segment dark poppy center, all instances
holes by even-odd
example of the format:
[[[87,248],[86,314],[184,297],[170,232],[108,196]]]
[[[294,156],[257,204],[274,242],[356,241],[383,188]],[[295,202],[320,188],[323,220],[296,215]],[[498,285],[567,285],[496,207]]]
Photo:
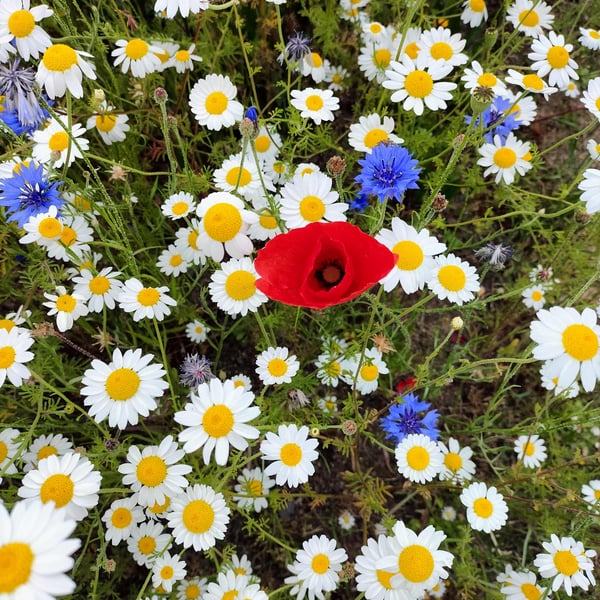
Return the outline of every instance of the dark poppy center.
[[[326,263],[320,268],[316,270],[315,275],[318,281],[327,289],[329,289],[339,284],[345,274],[344,270],[337,261],[333,260]]]

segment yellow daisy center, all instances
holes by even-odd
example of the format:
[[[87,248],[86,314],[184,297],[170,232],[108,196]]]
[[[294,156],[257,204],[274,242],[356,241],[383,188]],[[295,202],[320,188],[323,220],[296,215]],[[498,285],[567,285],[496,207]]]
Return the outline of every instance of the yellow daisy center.
[[[414,446],[408,450],[406,457],[407,463],[410,468],[417,471],[421,471],[426,469],[430,463],[430,455],[428,451],[424,447],[420,446]]]
[[[373,148],[382,141],[387,140],[388,138],[388,133],[384,130],[380,128],[374,128],[366,133],[363,141],[365,146],[369,148]]]
[[[169,262],[170,266],[175,267],[176,267],[180,266],[183,262],[183,257],[179,254],[175,254],[170,257]]]
[[[323,65],[323,61],[319,54],[314,52],[312,52],[310,56],[310,61],[312,65],[313,68],[318,68],[322,66]]]
[[[285,465],[289,467],[293,467],[299,464],[302,458],[302,450],[298,444],[294,443],[286,443],[281,447],[280,454],[280,459]]]
[[[78,60],[77,52],[70,47],[64,44],[56,44],[49,47],[45,52],[42,59],[44,65],[49,71],[62,72],[67,71],[77,64]]]
[[[270,148],[271,144],[270,138],[266,135],[259,135],[254,141],[255,147],[258,153],[264,153]]]
[[[333,361],[323,367],[323,369],[328,376],[333,377],[338,377],[341,372],[341,366],[339,362]]]
[[[263,488],[262,483],[260,480],[255,479],[247,482],[247,488],[251,495],[256,496],[261,496],[263,492]]]
[[[538,302],[542,300],[543,298],[543,294],[542,292],[538,290],[534,290],[532,294],[531,293],[531,297],[534,302]]]
[[[138,374],[130,368],[118,368],[108,375],[106,380],[105,387],[106,392],[111,399],[117,401],[127,401],[135,395],[139,388],[141,380]]]
[[[177,216],[184,215],[189,209],[189,205],[187,202],[183,201],[177,201],[179,202],[175,202],[172,206],[172,211],[174,215],[179,215]]]
[[[200,597],[200,589],[198,585],[194,584],[190,584],[186,587],[185,592],[185,598],[191,600],[196,599]]]
[[[395,574],[395,573],[385,571],[377,569],[376,572],[377,580],[380,585],[387,590],[392,590],[391,579]]]
[[[183,63],[187,62],[190,58],[190,53],[186,50],[180,50],[176,52],[175,57],[176,60]]]
[[[524,583],[520,586],[520,590],[527,600],[539,600],[541,597],[541,593],[537,586],[533,584],[529,583]]]
[[[561,69],[565,67],[568,63],[569,59],[569,53],[564,47],[560,46],[554,46],[548,50],[547,56],[547,60],[551,67],[555,69]]]
[[[483,497],[475,500],[473,504],[473,509],[477,516],[484,518],[488,518],[492,515],[493,511],[493,505],[489,499]]]
[[[170,504],[170,499],[169,497],[165,497],[165,502],[161,504],[157,502],[155,502],[153,506],[149,507],[150,512],[154,514],[161,514],[163,513],[169,508]]]
[[[154,552],[156,548],[156,542],[154,538],[150,536],[144,536],[139,539],[137,546],[140,553],[144,555],[148,555]]]
[[[33,564],[35,557],[29,545],[21,542],[11,542],[0,546],[0,594],[10,594],[29,581]]]
[[[53,446],[49,445],[48,445],[41,447],[38,451],[36,457],[38,461],[39,463],[39,461],[52,455],[57,455],[58,453],[57,449]]]
[[[132,520],[132,515],[131,511],[127,508],[123,507],[119,507],[112,513],[111,518],[111,523],[114,527],[118,529],[122,529],[128,527]]]
[[[408,74],[405,79],[405,89],[410,96],[417,98],[423,98],[428,96],[433,90],[433,79],[426,71],[417,69]]]
[[[477,82],[479,86],[493,88],[497,83],[497,79],[495,75],[489,72],[485,72],[478,77]]]
[[[172,566],[168,565],[162,567],[160,572],[160,576],[163,580],[167,580],[172,578],[174,574],[174,570]]]
[[[544,82],[540,77],[535,74],[528,74],[523,77],[522,82],[524,87],[538,91],[544,90]]]
[[[503,169],[507,169],[511,167],[516,163],[517,159],[517,155],[515,151],[510,148],[504,147],[495,151],[493,158],[495,165]]]
[[[159,302],[160,298],[160,294],[158,290],[154,288],[143,288],[137,295],[137,300],[141,305],[146,307],[153,306]]]
[[[522,448],[523,454],[527,456],[532,456],[535,452],[535,447],[532,443],[527,441],[527,442],[523,443]]]
[[[470,0],[469,5],[469,7],[472,11],[477,12],[482,12],[486,9],[486,5],[484,0]]]
[[[210,207],[206,212],[203,220],[204,228],[209,237],[219,242],[225,242],[233,239],[238,233],[242,226],[242,218],[238,208],[228,203],[222,202]]]
[[[67,133],[63,131],[52,134],[48,142],[48,145],[51,151],[62,152],[67,149],[69,142],[69,138]]]
[[[207,532],[212,526],[214,522],[215,516],[214,510],[210,504],[204,500],[197,499],[190,502],[184,508],[182,515],[182,520],[185,527],[194,534],[201,534]]]
[[[424,255],[423,251],[419,245],[413,241],[409,240],[403,240],[393,245],[392,252],[398,256],[396,263],[397,268],[406,271],[412,271],[418,269],[422,264],[424,259]]]
[[[434,569],[434,560],[431,551],[424,546],[417,544],[413,544],[403,549],[398,559],[399,570],[403,577],[413,583],[419,583],[425,581],[431,577]]]
[[[56,307],[58,311],[69,313],[73,312],[77,305],[76,299],[72,296],[68,294],[63,295],[58,297],[56,301]]]
[[[53,500],[58,509],[66,505],[72,500],[74,491],[74,484],[71,478],[67,475],[60,473],[49,476],[40,487],[40,497],[43,503]]]
[[[236,590],[232,590],[225,592],[222,597],[221,600],[234,600],[236,599],[238,595],[238,591]]]
[[[263,210],[263,213],[259,217],[259,222],[262,227],[266,229],[275,229],[277,226],[277,221],[268,210]]]
[[[467,280],[466,275],[463,269],[456,265],[445,265],[438,271],[438,279],[441,285],[448,291],[455,292],[462,290],[465,286]]]
[[[8,447],[6,443],[1,441],[0,442],[0,463],[4,461],[6,458],[8,454]]]
[[[95,123],[96,127],[99,131],[106,132],[110,132],[115,126],[117,121],[117,117],[112,114],[103,114],[95,116]]]
[[[361,368],[360,373],[361,378],[366,381],[374,381],[378,377],[379,371],[377,366],[373,364],[365,365]]]
[[[314,222],[321,220],[324,215],[326,210],[325,205],[319,197],[312,195],[308,195],[303,198],[300,203],[299,208],[300,215],[307,221]]]
[[[391,54],[389,50],[384,48],[382,48],[375,51],[374,56],[374,62],[377,68],[383,69],[389,66],[391,59]]]
[[[15,10],[10,16],[7,23],[9,32],[16,38],[24,38],[31,34],[35,27],[35,19],[32,13],[28,10]]]
[[[267,369],[270,374],[275,377],[279,377],[283,376],[287,372],[288,368],[287,362],[283,359],[277,357],[271,359],[267,365]]]
[[[61,243],[68,247],[75,243],[77,240],[77,233],[74,229],[69,226],[64,225],[62,230],[60,239]]]
[[[11,346],[5,346],[0,348],[0,369],[7,369],[12,366],[15,360],[16,354],[15,349]]]
[[[143,39],[135,38],[128,42],[125,48],[125,53],[128,58],[132,60],[140,60],[148,54],[149,46]]]
[[[371,33],[376,34],[381,33],[383,29],[382,25],[379,23],[372,23],[369,25],[369,29]]]
[[[148,487],[156,487],[163,483],[167,476],[167,465],[161,457],[155,455],[151,455],[141,459],[136,468],[136,475],[141,484]]]
[[[324,553],[319,553],[313,557],[311,564],[312,570],[316,573],[320,575],[326,573],[329,568],[330,564],[329,558]]]
[[[324,104],[323,100],[321,96],[316,94],[312,94],[306,98],[305,103],[308,110],[313,111],[318,111],[322,109]]]
[[[420,50],[420,48],[416,42],[412,42],[406,45],[405,52],[411,59],[415,60],[417,57]]]
[[[595,105],[598,110],[600,110],[600,97],[598,97],[595,102]]]
[[[15,322],[9,319],[0,319],[0,329],[4,329],[7,331],[11,331],[14,326],[16,325]]]
[[[560,550],[555,553],[553,557],[553,561],[556,568],[560,573],[566,576],[573,576],[579,569],[579,565],[577,559],[570,550]]]
[[[96,295],[102,295],[106,293],[110,288],[110,281],[107,277],[98,275],[92,278],[89,282],[88,287],[91,292]]]
[[[218,438],[227,436],[232,431],[234,423],[233,413],[230,408],[222,404],[214,405],[207,409],[202,418],[202,424],[205,431],[208,435],[214,438]]]
[[[188,243],[191,248],[197,251],[199,250],[197,243],[198,239],[198,232],[193,230],[189,233],[188,238]]]
[[[589,37],[596,40],[600,39],[600,32],[599,32],[595,30],[590,30],[589,33]]]
[[[228,104],[228,98],[223,92],[219,91],[215,91],[210,93],[206,98],[205,103],[205,108],[208,113],[212,115],[219,115],[223,113],[227,108]]]
[[[519,14],[519,22],[523,25],[527,27],[535,27],[539,22],[539,17],[538,13],[534,10],[526,9]]]
[[[58,237],[61,234],[63,227],[60,221],[53,217],[46,217],[39,222],[38,228],[38,232],[42,237],[50,239]]]
[[[448,60],[452,57],[454,53],[451,45],[445,42],[436,42],[431,46],[430,53],[432,57],[436,60],[442,59],[444,60]]]
[[[452,452],[448,452],[444,457],[444,465],[450,470],[454,472],[458,472],[462,467],[462,463],[463,463],[462,459],[458,453]]]
[[[249,184],[252,180],[252,176],[249,170],[243,167],[241,168],[236,166],[230,169],[227,173],[225,178],[227,183],[231,186],[235,187],[239,186],[243,187]]]
[[[254,295],[256,291],[256,285],[255,287],[256,277],[251,273],[244,270],[239,270],[231,273],[227,278],[225,284],[225,290],[228,296],[234,300],[241,301],[246,300]]]
[[[569,326],[563,331],[562,338],[562,343],[566,353],[577,361],[586,361],[592,359],[598,353],[599,343],[598,337],[594,331],[588,326],[581,324],[574,324]]]

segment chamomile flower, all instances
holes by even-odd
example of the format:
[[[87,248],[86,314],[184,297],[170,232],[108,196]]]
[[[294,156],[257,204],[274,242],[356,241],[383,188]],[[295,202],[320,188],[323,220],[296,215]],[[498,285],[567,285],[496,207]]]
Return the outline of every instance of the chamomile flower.
[[[302,57],[299,67],[302,75],[311,77],[315,83],[319,83],[323,81],[325,77],[325,62],[319,53],[313,51],[306,54]]]
[[[179,49],[170,58],[167,65],[169,67],[174,67],[178,73],[184,73],[189,70],[192,71],[194,67],[194,62],[201,62],[203,59],[199,56],[194,54],[195,44],[191,44],[187,49]]]
[[[385,36],[374,42],[368,42],[361,46],[358,58],[358,64],[360,69],[369,81],[375,80],[381,84],[386,78],[386,72],[397,52],[397,39],[390,36]]]
[[[580,91],[576,83],[572,81],[569,81],[568,85],[562,91],[564,92],[565,96],[572,98],[578,98],[580,94]]]
[[[471,27],[477,27],[487,20],[488,16],[487,6],[485,0],[465,0],[462,5],[463,9],[460,20]]]
[[[586,205],[586,211],[589,215],[600,211],[600,169],[587,168],[583,174],[583,179],[579,184],[577,188],[583,192],[580,198]]]
[[[349,558],[344,548],[337,548],[337,542],[322,535],[318,536],[314,535],[308,540],[303,542],[303,546],[296,554],[294,562],[286,567],[293,575],[284,579],[285,583],[292,585],[289,595],[296,596],[298,600],[302,600],[307,595],[310,600],[317,598],[323,598],[325,593],[333,592],[337,587],[339,580],[339,573],[342,569],[342,565]]]
[[[158,556],[154,561],[152,565],[152,584],[156,589],[160,586],[166,592],[171,592],[175,583],[184,579],[187,573],[186,562],[179,560],[179,555],[172,555],[167,551]]]
[[[106,267],[95,274],[87,269],[80,270],[80,275],[73,278],[72,280],[75,285],[74,292],[81,295],[84,299],[90,312],[101,313],[104,307],[110,310],[115,309],[115,304],[121,292],[122,282],[117,278],[122,274],[118,271],[113,271],[112,267]]]
[[[325,61],[325,69],[326,69],[324,81],[328,83],[328,88],[334,91],[342,91],[347,87],[348,83],[349,71],[341,66],[335,65],[331,65],[329,61]]]
[[[512,571],[500,589],[500,592],[505,595],[505,600],[529,600],[537,598],[551,599],[551,593],[544,594],[546,588],[537,583],[536,574],[528,570],[526,571]]]
[[[508,508],[502,496],[494,486],[488,488],[486,484],[482,482],[474,482],[464,489],[460,496],[461,503],[467,508],[467,519],[472,529],[488,533],[502,528],[505,524],[507,520]]]
[[[455,509],[451,506],[448,505],[443,507],[441,512],[440,515],[442,519],[446,521],[451,522],[455,521],[456,519],[457,514]]]
[[[168,523],[176,542],[186,548],[192,547],[198,552],[207,550],[215,545],[217,540],[224,539],[229,520],[230,510],[227,506],[223,495],[207,485],[197,484],[187,488],[179,495],[174,498],[167,515]]]
[[[194,577],[192,578],[185,579],[178,584],[177,589],[177,600],[199,600],[204,597],[208,589],[208,582],[207,578]]]
[[[279,156],[282,140],[281,136],[276,132],[274,128],[261,125],[256,136],[251,142],[256,152],[260,164],[271,163]],[[246,160],[254,161],[254,156],[250,144],[246,152]]]
[[[581,488],[581,494],[584,500],[588,505],[589,509],[594,511],[594,512],[598,513],[600,509],[600,480],[590,480],[587,484],[583,484]]]
[[[82,57],[92,57],[89,53],[76,50],[65,44],[52,44],[46,49],[39,64],[36,79],[39,86],[45,89],[46,93],[50,99],[64,96],[67,88],[74,98],[81,98],[83,94],[82,81],[83,75],[92,80],[96,80],[95,67]]]
[[[263,384],[268,385],[286,383],[290,383],[299,369],[299,363],[295,355],[289,353],[289,349],[285,347],[270,347],[258,355],[256,362],[256,372]]]
[[[4,384],[7,378],[14,387],[20,387],[23,383],[23,381],[29,378],[31,374],[29,369],[23,364],[32,361],[35,355],[28,350],[34,342],[34,338],[26,331],[22,331],[20,328],[14,327],[9,330],[4,328],[0,328],[0,387]]]
[[[129,424],[136,425],[140,416],[147,417],[149,413],[157,408],[156,398],[161,397],[168,384],[163,377],[166,373],[160,364],[151,362],[154,356],[150,354],[142,355],[142,349],[127,350],[123,353],[117,348],[113,353],[111,362],[107,364],[100,360],[94,358],[90,368],[86,370],[83,377],[81,394],[84,398],[84,405],[88,407],[89,415],[99,423],[108,418],[109,426],[124,430]]]
[[[164,215],[171,220],[175,220],[187,217],[195,211],[196,207],[196,203],[192,194],[185,192],[179,192],[171,195],[165,200],[161,206],[161,210]]]
[[[598,326],[596,312],[590,308],[584,309],[582,313],[571,307],[562,307],[555,306],[547,310],[542,308],[536,315],[537,319],[530,324],[530,337],[536,344],[533,350],[534,359],[547,361],[548,377],[558,377],[557,385],[564,388],[570,386],[579,377],[584,390],[588,392],[593,390],[600,375],[600,326]]]
[[[244,316],[249,312],[256,312],[259,306],[268,301],[267,296],[257,289],[256,282],[258,275],[250,258],[246,257],[239,259],[232,259],[221,264],[221,269],[215,271],[211,276],[211,281],[208,286],[210,297],[220,309],[233,316],[239,315]]]
[[[0,7],[0,46],[12,43],[16,48],[17,52],[24,60],[37,59],[42,52],[52,44],[50,37],[37,23],[43,19],[52,16],[53,10],[44,4],[31,8],[29,0],[6,0]]]
[[[468,68],[465,68],[461,79],[464,83],[464,87],[468,90],[472,90],[478,87],[484,87],[492,89],[495,95],[497,95],[506,90],[505,83],[493,73],[489,71],[486,71],[478,61],[474,60]]]
[[[86,151],[89,146],[89,142],[86,138],[82,137],[85,133],[86,129],[78,123],[73,125],[69,130],[65,130],[63,126],[57,121],[51,120],[44,129],[40,129],[34,132],[32,137],[34,144],[32,151],[33,159],[38,162],[44,164],[52,162],[53,167],[59,168],[64,165],[69,166],[76,160],[83,157],[82,151]]]
[[[459,306],[470,301],[474,298],[480,287],[479,279],[477,275],[475,267],[451,253],[446,256],[438,256],[434,258],[435,264],[432,271],[431,278],[427,281],[427,285],[431,291],[435,293],[440,300],[447,300]]]
[[[378,113],[373,113],[366,116],[359,117],[359,122],[351,124],[349,130],[348,142],[356,151],[370,153],[376,145],[382,142],[391,142],[397,144],[401,144],[405,141],[393,133],[395,126],[394,119],[385,115],[382,119]]]
[[[44,459],[39,461],[37,468],[28,472],[24,477],[17,494],[28,502],[39,501],[43,503],[53,502],[56,508],[65,508],[67,517],[79,521],[87,516],[88,510],[96,506],[99,499],[98,493],[102,477],[99,471],[94,470],[94,465],[86,458],[74,452],[70,452],[62,456],[51,455]]]
[[[252,200],[252,206],[258,216],[258,221],[250,225],[247,232],[249,237],[254,240],[264,241],[271,239],[283,230],[277,219],[273,210],[266,198]]]
[[[123,484],[131,487],[133,491],[138,493],[138,503],[143,506],[152,506],[155,502],[164,503],[166,496],[173,497],[179,494],[189,484],[184,476],[192,471],[192,467],[184,464],[176,464],[186,455],[173,440],[173,436],[169,435],[164,438],[158,446],[146,446],[141,450],[135,445],[130,446],[127,455],[127,461],[118,467],[118,471],[124,475]]]
[[[530,143],[519,141],[511,131],[505,139],[498,135],[494,135],[493,143],[486,143],[477,150],[482,157],[477,161],[478,165],[485,167],[484,178],[491,174],[495,174],[495,182],[498,183],[503,180],[508,186],[514,182],[516,173],[523,175],[532,168],[530,161]]]
[[[568,596],[572,595],[573,587],[579,587],[585,590],[596,584],[593,572],[594,565],[592,558],[596,556],[596,550],[586,550],[582,543],[571,537],[560,537],[552,533],[551,541],[541,543],[546,553],[538,553],[534,560],[534,564],[543,578],[553,578],[552,585],[552,591],[558,591],[561,587],[565,589]]]
[[[190,227],[181,227],[175,232],[176,240],[175,244],[180,248],[186,261],[190,262],[195,265],[206,263],[207,257],[203,250],[198,244],[200,225],[200,221],[194,218],[189,219]]]
[[[566,398],[574,398],[578,396],[580,392],[580,387],[578,383],[574,382],[567,386],[559,385],[559,379],[557,375],[552,374],[553,368],[551,360],[542,364],[540,370],[541,384],[544,389],[553,391],[555,396],[561,395]]]
[[[356,556],[355,564],[357,591],[364,592],[366,600],[408,600],[408,596],[402,592],[392,587],[391,578],[398,573],[398,563],[388,570],[384,570],[379,567],[381,561],[392,556],[389,537],[381,533],[377,539],[367,538],[367,544],[362,546],[360,554]]]
[[[537,435],[520,435],[514,443],[514,450],[517,455],[518,460],[521,461],[526,468],[538,468],[545,460],[547,456],[545,441]]]
[[[338,517],[338,523],[341,529],[345,531],[351,530],[354,526],[356,522],[355,516],[348,510],[344,510]]]
[[[119,65],[122,73],[130,73],[134,77],[142,78],[151,73],[155,72],[158,68],[160,64],[160,58],[156,55],[161,51],[158,47],[150,44],[140,38],[134,38],[130,40],[121,39],[116,42],[117,48],[111,52],[111,56],[115,58],[114,63],[115,68]]]
[[[365,43],[381,41],[389,37],[393,37],[396,32],[394,30],[391,26],[384,26],[380,21],[368,21],[361,24],[361,38]]]
[[[292,106],[299,110],[301,118],[311,118],[318,126],[323,121],[334,121],[333,111],[339,110],[339,99],[335,97],[332,90],[322,90],[315,88],[306,88],[303,90],[292,90],[291,93],[292,100],[291,101]]]
[[[442,453],[437,444],[424,434],[416,434],[410,433],[396,446],[395,455],[399,472],[405,477],[411,481],[419,483],[424,483],[432,480],[440,473],[443,463],[443,458]]]
[[[379,383],[379,376],[388,374],[389,370],[384,360],[381,352],[376,348],[367,348],[363,356],[359,355],[352,356],[342,362],[342,370],[341,377],[347,384],[355,387],[357,391],[363,394],[368,394],[377,390]]]
[[[326,414],[334,414],[337,410],[337,397],[333,395],[327,395],[317,399],[317,404],[320,409]]]
[[[275,481],[265,474],[259,466],[252,469],[243,468],[242,472],[237,478],[237,482],[234,487],[235,494],[232,499],[237,503],[238,508],[252,510],[255,512],[259,512],[268,506],[268,497],[270,489],[275,485]]]
[[[187,454],[202,448],[204,463],[208,465],[214,449],[215,460],[218,465],[225,465],[229,457],[230,444],[237,450],[244,451],[248,446],[248,439],[253,440],[258,438],[259,434],[258,430],[247,423],[260,415],[260,409],[253,405],[254,394],[234,385],[229,379],[223,382],[216,377],[207,382],[200,384],[195,392],[191,392],[191,402],[186,404],[183,411],[175,412],[174,420],[186,428],[179,434],[179,440],[183,445],[183,449]]]
[[[167,317],[171,312],[170,306],[176,306],[176,301],[167,294],[169,289],[167,286],[153,287],[146,287],[137,278],[131,278],[124,282],[121,292],[118,298],[119,307],[126,312],[133,313],[133,320],[137,322],[143,318],[154,318],[158,321],[162,321],[166,315]]]
[[[475,464],[471,459],[473,455],[473,451],[470,447],[466,446],[461,447],[457,439],[450,437],[447,445],[439,440],[438,445],[443,456],[443,464],[439,474],[439,479],[443,481],[448,480],[458,483],[462,483],[471,480],[475,472]]]
[[[508,75],[505,80],[508,83],[519,86],[529,92],[542,94],[546,100],[548,100],[548,96],[556,92],[557,88],[548,86],[541,77],[533,73],[523,74],[513,69],[508,69]]]
[[[41,246],[46,246],[51,242],[59,239],[62,233],[63,227],[62,221],[58,214],[58,208],[52,205],[47,212],[42,212],[31,216],[26,223],[23,224],[23,228],[26,233],[19,241],[21,244],[36,243]]]
[[[164,532],[164,528],[161,524],[153,522],[145,522],[131,529],[130,537],[127,540],[127,547],[133,558],[138,565],[150,568],[156,557],[169,547],[171,543],[171,535]]]
[[[103,101],[98,108],[98,113],[88,118],[87,123],[87,129],[91,130],[95,128],[103,142],[108,145],[125,140],[126,134],[130,129],[128,122],[129,118],[125,113],[116,113],[114,107]]]
[[[581,101],[591,114],[600,120],[600,77],[597,77],[590,80],[586,89],[583,93],[583,97]]]
[[[208,8],[210,4],[209,0],[155,0],[154,11],[158,13],[165,12],[167,18],[171,19],[175,17],[179,11],[182,17],[187,17],[191,14],[196,14]]]
[[[105,525],[105,539],[113,545],[117,545],[121,541],[125,540],[130,537],[132,530],[137,527],[140,522],[144,520],[143,508],[137,505],[135,497],[132,497],[116,500],[112,502],[110,508],[103,514],[102,519]]]
[[[532,69],[536,71],[538,76],[542,78],[548,74],[548,81],[550,86],[557,86],[562,89],[566,88],[571,79],[576,80],[580,78],[576,72],[578,67],[577,63],[572,59],[570,54],[573,50],[573,44],[565,44],[565,39],[563,35],[550,31],[548,35],[540,34],[532,43],[532,52],[528,53],[528,57],[532,62]]]
[[[202,596],[202,600],[221,600],[229,598],[233,598],[246,600],[246,596],[249,585],[249,578],[244,575],[237,575],[232,569],[217,574],[217,581],[208,584],[206,593]],[[256,596],[256,600],[266,600],[266,596],[263,592],[260,596]],[[258,585],[252,584],[252,588],[258,588]],[[251,599],[254,600],[255,596],[250,596]],[[254,593],[254,589],[249,593]]]
[[[171,244],[166,248],[160,254],[156,264],[160,271],[167,275],[176,277],[186,272],[191,263],[191,262],[186,259],[185,250],[180,246],[176,244]]]
[[[310,223],[324,221],[346,221],[345,212],[349,209],[346,202],[338,202],[339,198],[338,192],[332,189],[333,182],[331,178],[320,172],[304,175],[297,175],[280,190],[281,196],[280,205],[280,215],[289,229],[302,227]]]
[[[2,595],[6,598],[13,599],[20,598],[53,599],[57,596],[69,595],[75,591],[76,584],[66,573],[71,570],[75,562],[72,555],[80,546],[80,540],[69,538],[76,526],[76,521],[66,518],[66,510],[56,510],[54,506],[37,502],[16,502],[10,513],[0,502],[0,529],[3,533],[0,548],[2,559],[0,566],[0,581],[2,581]]]
[[[14,463],[14,459],[19,449],[20,445],[17,439],[20,434],[19,430],[12,428],[7,428],[0,432],[0,472],[4,475],[17,473],[17,469]],[[0,358],[1,356],[2,348],[0,348]]]
[[[343,357],[339,355],[339,353],[327,351],[319,355],[315,363],[317,370],[316,377],[325,385],[337,388],[342,372]]]
[[[224,161],[219,169],[215,170],[213,174],[213,180],[216,188],[225,192],[236,192],[249,201],[255,198],[264,197],[265,188],[270,191],[274,191],[274,186],[266,174],[260,174],[253,158],[252,159],[241,153],[236,154],[238,155],[233,155]]]
[[[537,284],[539,285],[535,285],[527,287],[522,293],[523,302],[528,308],[532,308],[536,311],[540,310],[544,305],[546,301],[545,295],[546,286]]]
[[[242,104],[236,100],[237,90],[227,75],[209,74],[194,85],[190,93],[189,100],[191,110],[199,124],[205,126],[210,130],[218,131],[224,127],[229,127],[242,120],[244,109]]]
[[[600,160],[600,143],[598,143],[594,140],[590,138],[587,143],[586,147],[590,156],[592,160],[596,161]]]
[[[286,484],[290,487],[297,487],[301,484],[306,483],[315,470],[313,463],[318,457],[317,449],[319,440],[313,438],[308,439],[309,428],[303,425],[299,430],[296,424],[282,425],[278,427],[277,434],[268,431],[259,448],[263,459],[270,462],[265,471],[265,475],[275,475],[277,486]]]
[[[452,565],[454,558],[452,554],[439,548],[441,543],[446,539],[446,535],[430,525],[418,534],[406,527],[403,521],[398,521],[394,526],[392,531],[393,535],[388,538],[389,544],[389,553],[378,562],[378,568],[385,572],[394,573],[389,581],[392,588],[406,592],[406,597],[417,598],[439,581],[448,577],[448,570]]]
[[[186,325],[186,336],[193,342],[199,344],[205,341],[210,330],[203,322],[198,320],[194,320]]]
[[[44,292],[44,297],[49,301],[42,304],[50,309],[47,314],[50,316],[56,315],[56,323],[58,331],[63,332],[72,328],[77,319],[88,314],[89,310],[85,303],[85,299],[83,295],[76,293],[68,293],[64,286],[56,286],[56,294]]]
[[[509,114],[513,116],[518,126],[526,126],[532,123],[537,114],[537,105],[533,97],[526,95],[524,96],[515,94],[507,88],[506,90],[499,93],[501,98],[510,102],[510,107],[505,110],[505,114]]]
[[[585,28],[579,27],[580,35],[578,39],[579,43],[585,47],[592,50],[600,50],[600,31],[596,29],[590,28]]]
[[[423,31],[420,40],[420,51],[419,56],[423,56],[433,61],[440,61],[444,64],[450,65],[454,67],[462,65],[466,63],[468,59],[466,55],[462,52],[466,44],[466,40],[462,38],[460,34],[454,34],[447,28],[441,26],[437,28]]]
[[[399,283],[405,293],[409,294],[424,288],[426,282],[430,279],[435,263],[433,257],[445,251],[447,246],[440,242],[425,229],[419,231],[398,217],[394,217],[391,222],[391,229],[381,229],[375,237],[378,241],[390,249],[397,257],[395,267],[379,282],[384,286],[384,290],[388,292],[393,290]]]
[[[506,18],[513,26],[516,29],[531,37],[536,37],[544,33],[544,29],[551,29],[554,19],[549,5],[545,2],[537,0],[516,0],[508,9]]]
[[[51,455],[61,456],[69,452],[73,449],[73,445],[71,441],[66,438],[61,434],[44,434],[33,441],[27,450],[22,454],[21,458],[24,463],[24,471],[27,472],[37,468],[38,462]]]

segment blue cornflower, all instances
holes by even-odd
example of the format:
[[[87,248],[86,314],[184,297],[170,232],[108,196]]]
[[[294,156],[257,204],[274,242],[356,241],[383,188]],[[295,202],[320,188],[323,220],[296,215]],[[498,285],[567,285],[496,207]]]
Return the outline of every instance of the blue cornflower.
[[[485,135],[486,142],[493,143],[494,135],[499,135],[504,142],[510,132],[520,127],[520,123],[516,120],[515,113],[508,112],[512,105],[511,101],[500,96],[496,96],[489,108],[484,111],[476,118],[475,125],[483,124],[484,129],[488,130]],[[467,116],[464,121],[469,125],[473,118],[472,116]]]
[[[32,162],[28,165],[22,164],[12,177],[0,181],[0,206],[6,207],[7,221],[16,221],[20,228],[28,221],[30,217],[49,210],[50,206],[55,206],[59,209],[64,203],[57,189],[63,182],[57,181],[51,183],[48,179],[43,166]]]
[[[350,201],[349,206],[350,210],[357,210],[362,213],[367,207],[369,203],[369,198],[366,194],[358,193],[353,200]]]
[[[420,401],[418,397],[414,394],[408,394],[402,397],[402,403],[390,406],[389,415],[381,420],[381,427],[386,433],[386,438],[390,438],[395,440],[396,444],[400,443],[408,434],[420,433],[425,435],[435,442],[439,437],[439,431],[436,426],[439,416],[437,409],[429,410],[431,405],[424,401]]]
[[[285,56],[289,62],[300,62],[303,58],[303,57],[311,52],[310,43],[312,39],[307,37],[301,32],[297,32],[291,37],[290,37],[285,47]]]
[[[355,177],[355,182],[361,184],[363,194],[375,195],[382,203],[387,198],[393,198],[401,202],[407,189],[418,189],[417,183],[421,169],[415,168],[418,162],[407,149],[401,146],[384,142],[381,142],[373,148],[372,152],[366,155],[365,159],[358,161],[362,169],[359,175]]]

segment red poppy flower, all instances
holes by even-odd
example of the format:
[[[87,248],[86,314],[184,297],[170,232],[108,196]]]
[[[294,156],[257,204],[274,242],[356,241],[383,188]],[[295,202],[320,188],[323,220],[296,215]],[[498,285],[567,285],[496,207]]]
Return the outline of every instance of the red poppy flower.
[[[319,309],[349,301],[365,291],[389,273],[395,263],[395,255],[387,248],[357,227],[347,222],[315,222],[279,235],[270,240],[258,253],[254,265],[260,277],[255,286],[271,299],[290,305]]]

